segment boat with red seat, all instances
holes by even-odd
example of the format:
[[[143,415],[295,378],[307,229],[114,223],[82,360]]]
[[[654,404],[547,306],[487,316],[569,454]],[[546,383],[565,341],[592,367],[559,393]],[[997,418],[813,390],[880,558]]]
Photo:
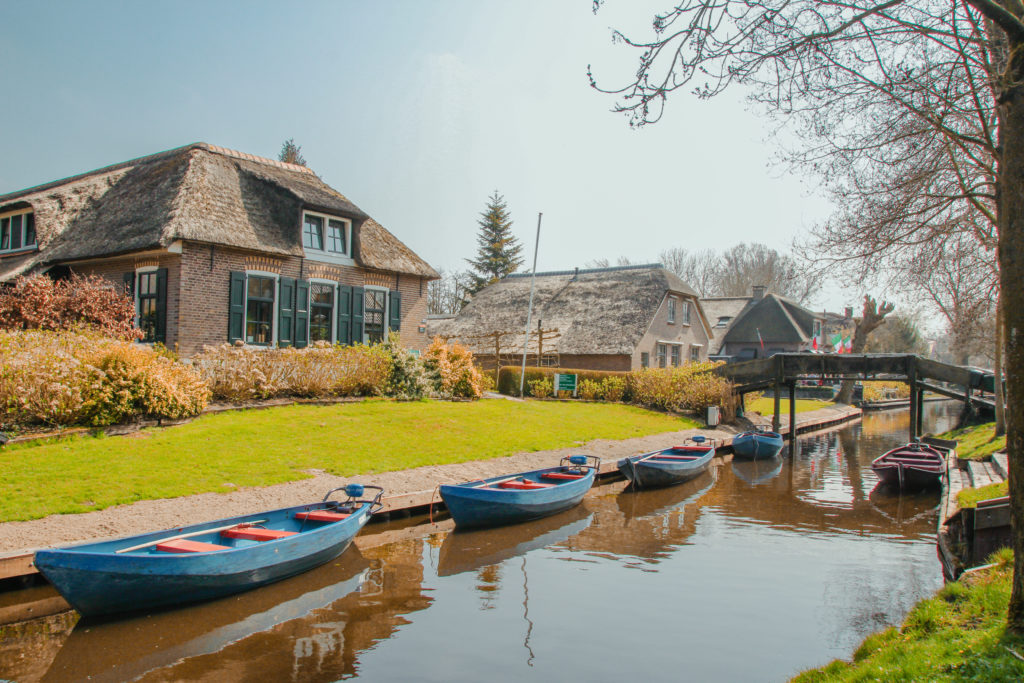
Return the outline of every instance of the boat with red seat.
[[[37,551],[33,564],[84,617],[168,607],[221,597],[268,584],[316,567],[340,555],[375,511],[381,507],[382,488],[353,484],[329,491],[321,502],[241,516],[117,539]],[[344,491],[347,497],[344,501],[329,499],[336,491]],[[373,498],[364,498],[366,487],[378,490]]]
[[[571,508],[580,502],[594,481],[600,462],[596,456],[576,455],[561,460],[559,466],[440,487],[440,494],[458,528],[497,526],[537,519]]]
[[[917,442],[913,442],[888,451],[873,461],[871,467],[882,484],[906,490],[940,486],[947,466],[946,457],[949,451],[940,447]]]

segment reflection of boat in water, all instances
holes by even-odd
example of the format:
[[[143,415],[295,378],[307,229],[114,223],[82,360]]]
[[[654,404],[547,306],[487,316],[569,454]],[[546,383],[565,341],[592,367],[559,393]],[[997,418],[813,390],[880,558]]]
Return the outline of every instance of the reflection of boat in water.
[[[269,631],[280,624],[305,617],[313,611],[331,604],[360,588],[369,565],[356,548],[350,547],[346,553],[334,561],[298,576],[252,591],[191,607],[104,623],[87,620],[79,621],[42,680],[47,681],[119,681],[136,679],[151,671],[173,665],[187,659],[218,652],[229,645],[257,633]]]
[[[752,485],[763,484],[777,476],[781,471],[783,464],[783,459],[777,456],[769,459],[739,460],[734,458],[731,464],[733,473],[742,480]]]
[[[627,520],[644,518],[660,515],[689,502],[705,493],[712,487],[716,480],[713,468],[686,483],[672,487],[637,491],[628,487],[615,498],[619,508],[625,515]]]
[[[890,521],[901,526],[923,524],[923,533],[929,533],[934,532],[934,520],[939,502],[938,492],[934,490],[922,490],[902,492],[898,489],[884,484],[880,482],[869,494],[868,498],[872,508],[881,515]]]
[[[567,540],[589,526],[592,516],[585,506],[577,506],[559,514],[531,522],[491,529],[481,529],[464,531],[456,530],[448,534],[440,548],[437,571],[438,576],[444,577],[478,569],[485,566],[498,564],[510,558],[523,555],[530,551],[556,544]]]

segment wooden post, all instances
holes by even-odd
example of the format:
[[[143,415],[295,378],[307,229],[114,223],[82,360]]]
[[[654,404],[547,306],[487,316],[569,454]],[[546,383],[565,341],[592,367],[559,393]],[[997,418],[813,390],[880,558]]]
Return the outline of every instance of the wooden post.
[[[773,427],[773,431],[780,432],[781,428],[780,412],[781,406],[782,376],[782,357],[777,355],[774,359],[775,365],[774,399]]]
[[[924,403],[924,389],[919,386],[918,389],[918,405],[916,413],[917,415],[917,432],[919,435],[924,433],[923,423]]]
[[[916,368],[913,357],[909,357],[907,361],[907,381],[910,387],[910,399],[909,406],[910,412],[909,441],[915,441],[917,437],[917,427],[918,423],[917,414],[919,405],[917,393],[920,389],[917,385]]]
[[[790,446],[790,454],[793,455],[796,451],[797,436],[796,419],[796,380],[789,381],[789,398],[790,402],[789,409],[789,424]]]

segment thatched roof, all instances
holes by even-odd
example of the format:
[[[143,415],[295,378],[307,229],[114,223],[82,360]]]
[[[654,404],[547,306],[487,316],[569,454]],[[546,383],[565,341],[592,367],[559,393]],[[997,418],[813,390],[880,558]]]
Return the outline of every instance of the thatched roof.
[[[54,263],[166,247],[177,240],[189,240],[284,255],[303,256],[301,237],[301,209],[311,209],[351,219],[356,227],[356,262],[368,268],[438,278],[437,272],[342,194],[333,189],[306,167],[266,159],[203,143],[197,143],[1,196],[0,208],[29,205],[35,212],[41,262]]]
[[[722,340],[718,348],[727,343],[763,343],[805,342],[813,336],[813,322],[822,318],[789,299],[775,294],[769,293],[760,298],[745,298],[729,297],[702,299],[702,304],[709,310],[720,316],[729,315],[728,311],[735,310],[740,301],[746,302],[735,314],[724,334],[716,335]]]
[[[710,323],[715,334],[715,339],[710,346],[709,353],[713,355],[719,353],[723,343],[724,336],[745,308],[749,306],[752,301],[751,297],[714,297],[699,299],[706,316]]]
[[[676,276],[659,264],[537,273],[531,328],[557,329],[561,336],[544,342],[545,351],[564,354],[632,354],[648,328],[667,293],[675,293],[691,301],[702,324],[707,325],[697,301],[696,293]],[[438,324],[438,334],[455,337],[482,353],[494,352],[487,341],[470,342],[471,338],[499,331],[517,332],[503,340],[502,349],[511,353],[521,353],[532,279],[529,274],[514,274],[480,291],[462,310],[456,318]],[[529,350],[536,351],[534,337]]]

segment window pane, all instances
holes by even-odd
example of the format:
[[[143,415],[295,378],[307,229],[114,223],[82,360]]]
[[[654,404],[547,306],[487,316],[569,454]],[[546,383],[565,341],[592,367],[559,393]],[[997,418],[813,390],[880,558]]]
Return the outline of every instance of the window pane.
[[[156,340],[157,307],[155,298],[152,297],[140,300],[139,317],[139,326],[144,335],[143,342],[152,342]]]
[[[305,218],[303,240],[304,247],[319,250],[323,250],[323,219],[315,216],[306,215]]]
[[[26,237],[24,242],[25,246],[30,246],[36,244],[36,237],[34,221],[34,213],[28,213],[25,218],[26,223],[25,232]]]
[[[311,302],[314,304],[320,304],[333,307],[334,287],[330,285],[314,283],[310,286]]]
[[[270,344],[272,340],[272,304],[268,302],[249,300],[247,308],[246,342],[256,344]]]
[[[346,235],[344,222],[331,220],[328,223],[328,250],[332,252],[341,253],[346,253],[345,237]]]
[[[274,288],[275,282],[273,278],[257,276],[249,276],[248,281],[248,299],[259,299],[273,301],[274,297]]]
[[[364,296],[364,328],[367,342],[371,343],[383,341],[385,325],[386,293],[379,290],[366,290]]]
[[[0,249],[10,249],[10,218],[0,219]]]
[[[11,216],[11,249],[19,249],[22,245],[22,215],[17,215]]]

